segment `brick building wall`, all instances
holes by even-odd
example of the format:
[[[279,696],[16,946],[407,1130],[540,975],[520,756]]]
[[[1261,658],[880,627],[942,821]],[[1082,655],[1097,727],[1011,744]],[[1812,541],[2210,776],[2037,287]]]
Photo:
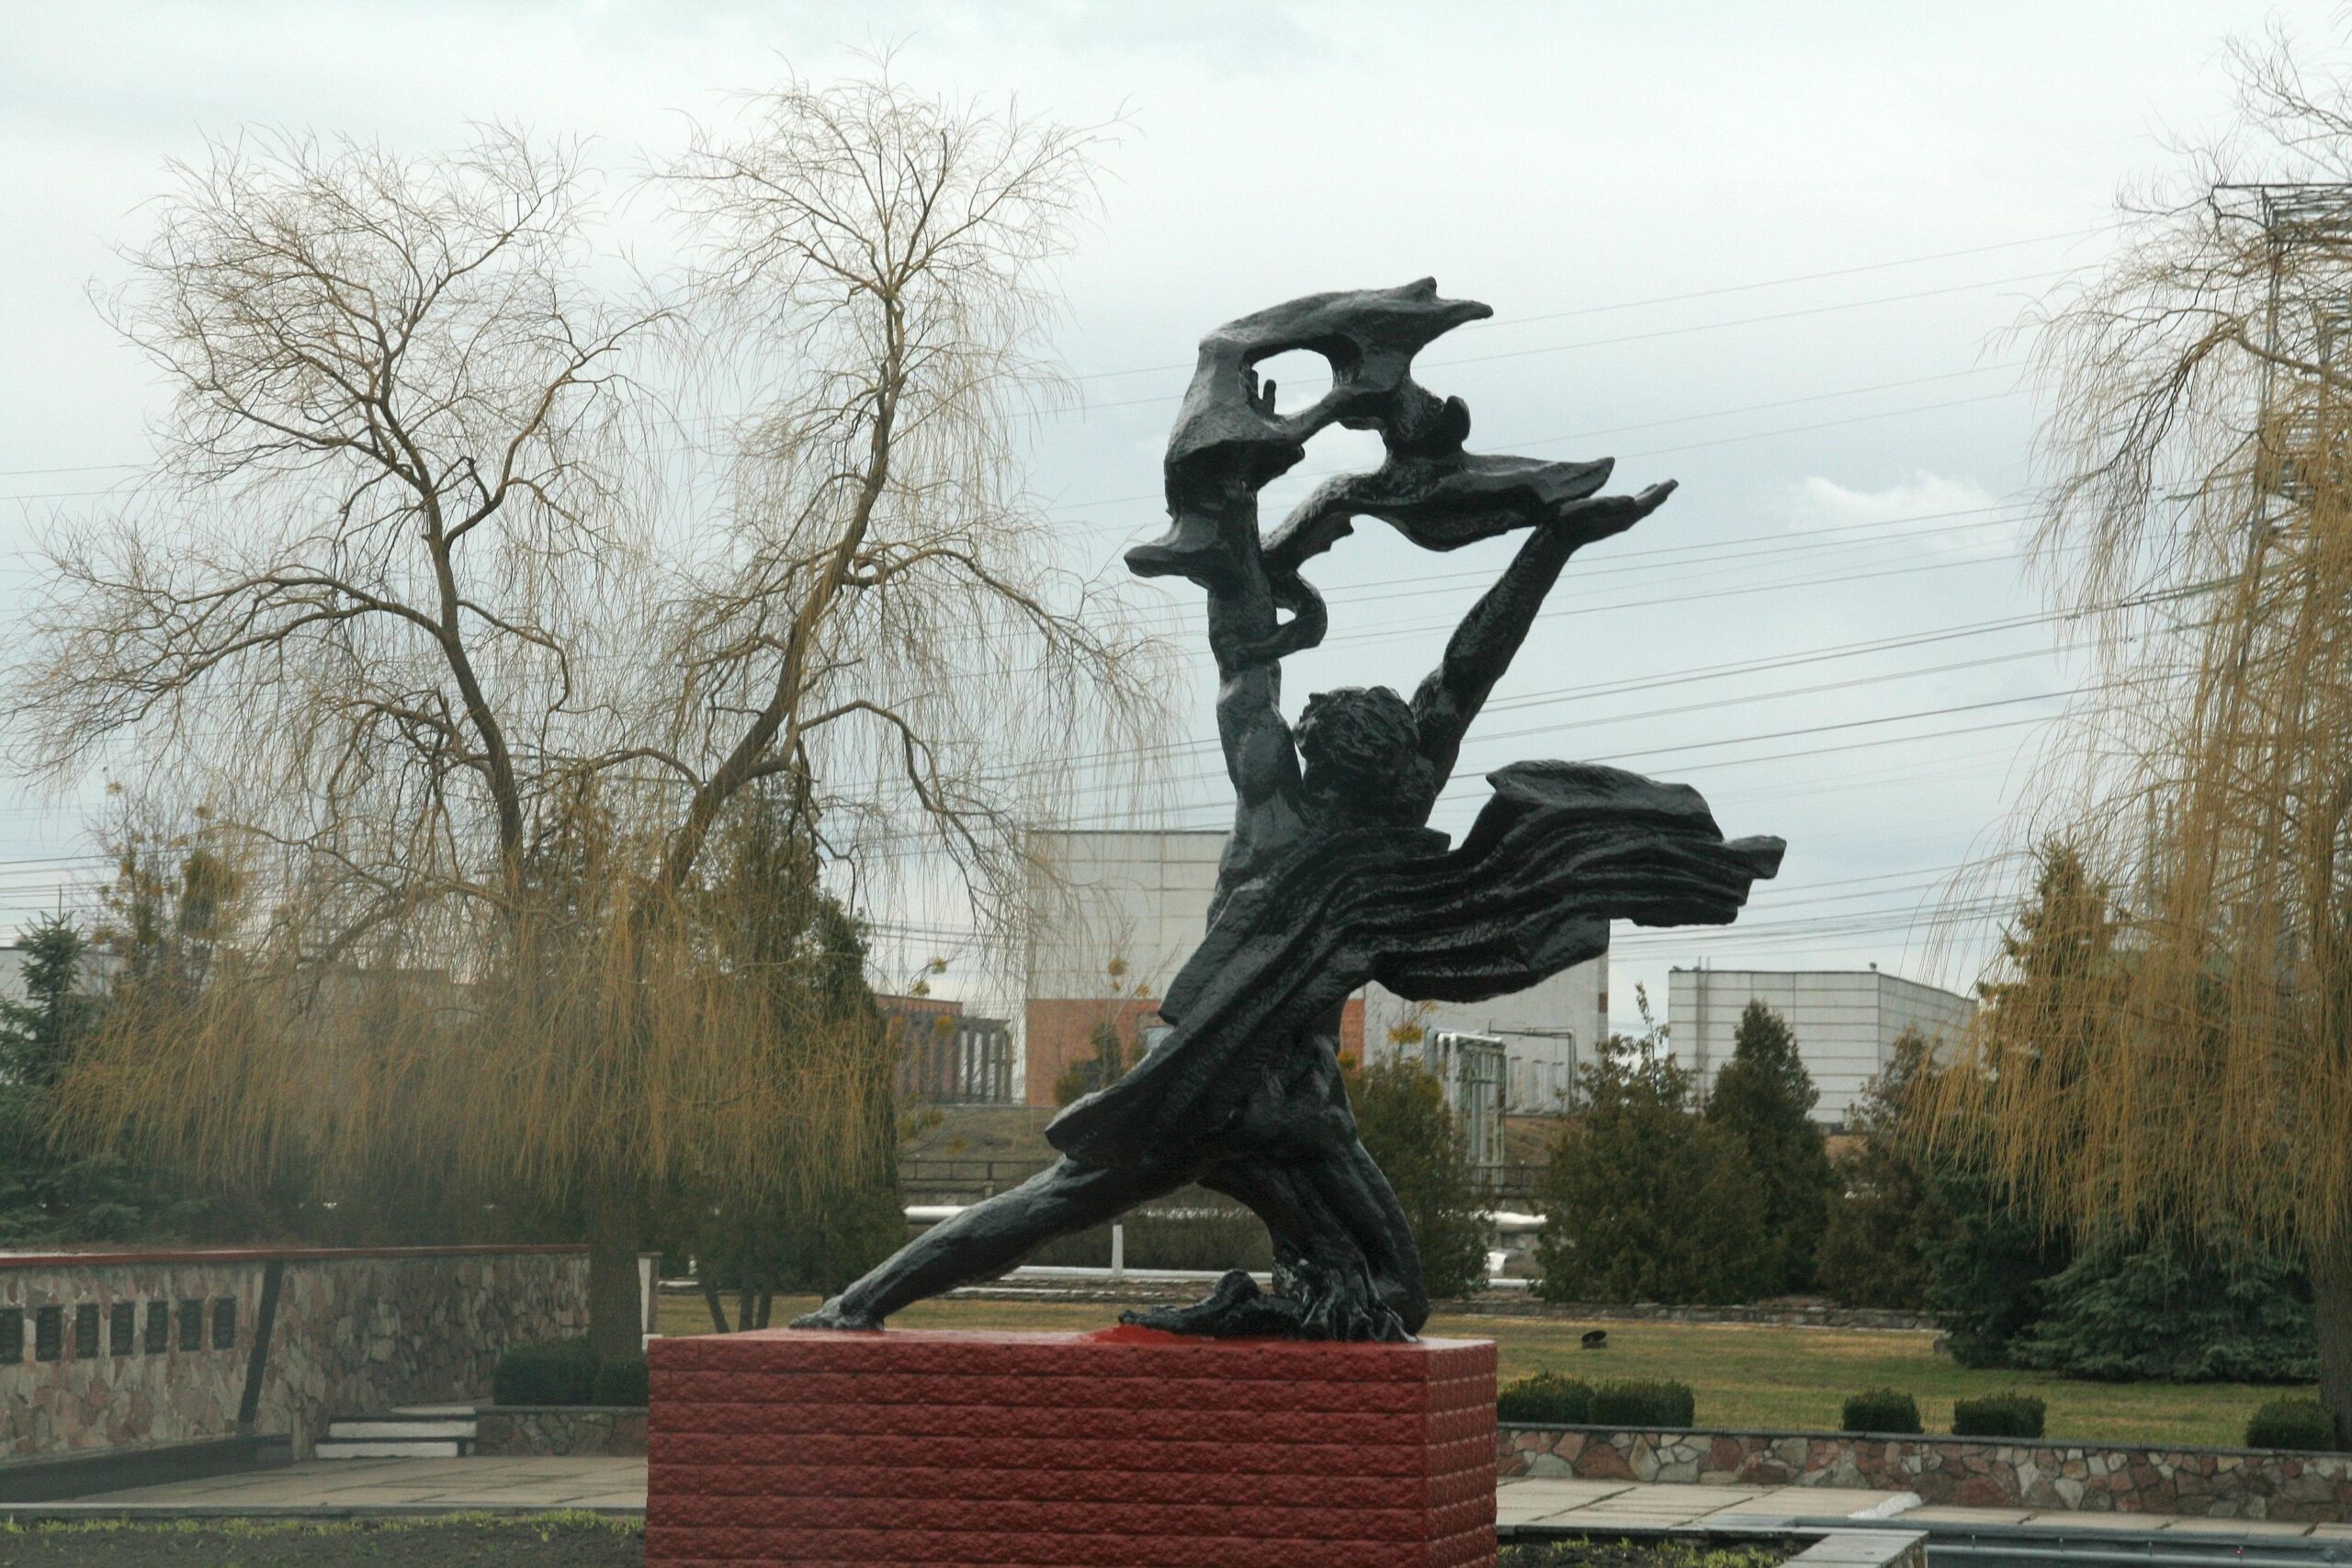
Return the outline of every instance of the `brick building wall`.
[[[1026,1103],[1046,1108],[1056,1105],[1055,1087],[1062,1072],[1073,1062],[1092,1060],[1096,1054],[1093,1037],[1097,1026],[1108,1022],[1117,1031],[1131,1064],[1139,1055],[1144,1031],[1160,1022],[1157,998],[1030,998],[1025,1005]],[[1341,1053],[1362,1059],[1363,1051],[1363,1001],[1357,997],[1344,1003],[1340,1030]]]

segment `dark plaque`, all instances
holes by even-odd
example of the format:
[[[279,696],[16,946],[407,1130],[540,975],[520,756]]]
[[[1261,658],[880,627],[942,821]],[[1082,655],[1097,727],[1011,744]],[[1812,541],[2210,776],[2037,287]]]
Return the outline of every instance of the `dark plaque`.
[[[212,1348],[216,1349],[232,1348],[236,1342],[237,1304],[234,1298],[218,1298],[212,1304]]]
[[[1194,1334],[1399,1341],[1418,1333],[1430,1311],[1414,1235],[1387,1180],[1358,1138],[1338,1062],[1345,1000],[1372,980],[1408,1000],[1469,1002],[1511,993],[1607,953],[1611,920],[1655,926],[1729,923],[1782,855],[1779,839],[1724,840],[1698,792],[1591,763],[1523,761],[1487,774],[1491,794],[1459,843],[1427,824],[1476,716],[1507,670],[1571,555],[1637,525],[1672,494],[1671,480],[1630,495],[1601,495],[1612,464],[1469,453],[1467,406],[1422,389],[1409,374],[1417,352],[1487,307],[1440,298],[1429,278],[1397,288],[1309,296],[1229,323],[1206,337],[1162,462],[1170,532],[1125,558],[1137,574],[1187,579],[1205,595],[1207,638],[1217,667],[1216,724],[1238,802],[1205,935],[1159,1005],[1170,1030],[1124,1077],[1067,1107],[1046,1131],[1064,1157],[1049,1169],[936,1225],[798,1325],[872,1329],[906,1304],[1008,1270],[1051,1238],[1092,1227],[1193,1182],[1243,1201],[1268,1224],[1276,1258],[1271,1292],[1237,1270],[1201,1303],[1125,1315],[1149,1326]],[[1517,555],[1453,630],[1436,666],[1408,698],[1384,686],[1316,693],[1292,718],[1282,702],[1283,660],[1321,643],[1329,615],[1303,570],[1369,518],[1433,552],[1517,533]],[[1331,425],[1379,432],[1385,452],[1379,467],[1323,482],[1272,533],[1261,535],[1258,492],[1301,460],[1307,439]],[[1287,414],[1254,367],[1290,350],[1311,350],[1330,364],[1330,390]]]
[[[109,1354],[119,1357],[130,1356],[135,1352],[137,1338],[137,1303],[130,1301],[114,1303],[109,1309],[108,1339]]]
[[[166,1354],[171,1348],[171,1314],[169,1302],[151,1299],[146,1304],[144,1337],[144,1352],[150,1355]]]
[[[0,1309],[0,1364],[20,1364],[24,1358],[24,1313],[21,1307],[11,1306]]]
[[[182,1351],[200,1351],[203,1348],[204,1318],[204,1303],[200,1300],[189,1299],[180,1302],[178,1312],[178,1348]]]
[[[95,1359],[98,1354],[100,1339],[100,1308],[95,1303],[84,1303],[77,1306],[75,1313],[74,1355],[78,1359]]]
[[[38,1361],[52,1362],[61,1359],[62,1355],[62,1306],[51,1305],[38,1308],[35,1314],[35,1355]]]

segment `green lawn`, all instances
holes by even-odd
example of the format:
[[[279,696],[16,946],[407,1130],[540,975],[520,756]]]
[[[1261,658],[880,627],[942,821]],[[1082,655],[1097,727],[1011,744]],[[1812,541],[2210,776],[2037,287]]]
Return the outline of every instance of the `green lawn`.
[[[1931,1334],[1441,1314],[1428,1325],[1432,1336],[1496,1339],[1505,1380],[1547,1367],[1587,1379],[1644,1377],[1685,1381],[1696,1391],[1697,1418],[1702,1426],[1835,1429],[1844,1396],[1875,1386],[1888,1386],[1914,1395],[1928,1430],[1948,1430],[1954,1399],[2001,1389],[2023,1389],[2047,1400],[2049,1435],[2135,1442],[2234,1446],[2256,1405],[2306,1389],[2224,1384],[2098,1383],[2003,1371],[1971,1371],[1933,1352]],[[1116,1308],[1106,1303],[1046,1304],[975,1301],[935,1301],[919,1304],[892,1320],[899,1326],[1085,1330],[1115,1323]],[[673,1296],[662,1299],[662,1330],[675,1335],[708,1332],[708,1314],[697,1298]],[[1577,1347],[1579,1334],[1596,1325],[1609,1330],[1610,1349],[1589,1354]],[[774,1321],[780,1324],[813,1303],[777,1300]]]

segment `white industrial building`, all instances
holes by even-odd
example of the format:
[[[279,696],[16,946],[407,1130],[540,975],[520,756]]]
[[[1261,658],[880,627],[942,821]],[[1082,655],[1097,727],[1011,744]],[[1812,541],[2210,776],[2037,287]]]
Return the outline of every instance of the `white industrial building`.
[[[1733,1056],[1735,1031],[1749,1001],[1762,1001],[1787,1021],[1819,1096],[1815,1120],[1833,1127],[1848,1124],[1860,1094],[1891,1060],[1895,1041],[1907,1029],[1934,1041],[1952,1041],[1967,1027],[1976,1006],[1971,998],[1871,969],[1861,971],[1781,971],[1678,968],[1668,974],[1668,1038],[1677,1062],[1695,1074],[1702,1096],[1712,1091],[1716,1072]]]
[[[1030,1103],[1048,1103],[1053,1077],[1102,1022],[1145,1040],[1157,1022],[1152,1008],[1202,938],[1227,833],[1208,831],[1052,831],[1035,835],[1032,855],[1058,873],[1035,884],[1028,954],[1023,1059]],[[1342,1029],[1346,1045],[1373,1060],[1400,1050],[1419,1055],[1446,1077],[1452,1093],[1464,1066],[1513,1112],[1555,1110],[1572,1090],[1580,1052],[1607,1032],[1606,960],[1583,964],[1523,992],[1476,1004],[1414,1004],[1372,984],[1351,1002]],[[1499,1043],[1499,1068],[1492,1067],[1494,1053],[1479,1048],[1482,1039]]]

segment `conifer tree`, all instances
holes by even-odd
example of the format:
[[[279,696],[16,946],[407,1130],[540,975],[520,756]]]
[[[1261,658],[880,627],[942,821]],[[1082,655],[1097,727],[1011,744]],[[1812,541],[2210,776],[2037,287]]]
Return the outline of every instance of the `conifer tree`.
[[[174,1208],[130,1162],[108,1154],[59,1149],[51,1141],[57,1085],[99,1017],[103,999],[86,981],[88,942],[75,925],[58,918],[43,918],[23,936],[25,1001],[0,1001],[0,1245],[115,1242],[144,1238],[195,1216],[192,1207]]]
[[[1709,1124],[1729,1134],[1745,1152],[1762,1197],[1767,1258],[1760,1277],[1765,1295],[1811,1287],[1815,1260],[1826,1222],[1828,1200],[1838,1185],[1822,1131],[1811,1116],[1819,1096],[1800,1057],[1796,1041],[1785,1020],[1759,1000],[1749,1001],[1736,1030],[1734,1058],[1720,1070],[1704,1112]]]
[[[1426,1289],[1434,1297],[1459,1296],[1477,1288],[1484,1281],[1489,1230],[1464,1125],[1446,1106],[1442,1081],[1419,1063],[1401,1055],[1347,1072],[1347,1091],[1363,1145],[1385,1175],[1405,1211],[1421,1258]]]
[[[1835,1165],[1841,1188],[1832,1197],[1816,1263],[1816,1281],[1832,1298],[1848,1306],[1920,1311],[1928,1305],[1930,1273],[1928,1247],[1949,1234],[1952,1218],[1938,1199],[1928,1154],[1905,1122],[1905,1107],[1933,1070],[1928,1042],[1915,1030],[1906,1030],[1895,1040],[1891,1058],[1857,1101],[1853,1123],[1855,1145]]]
[[[1536,1294],[1554,1302],[1733,1303],[1756,1296],[1768,1266],[1763,1197],[1736,1136],[1695,1112],[1692,1077],[1664,1054],[1664,1031],[1651,1021],[1644,1001],[1645,1035],[1611,1037],[1596,1062],[1578,1068],[1579,1112],[1566,1123],[1544,1173],[1541,1194],[1548,1223],[1538,1243]]]

